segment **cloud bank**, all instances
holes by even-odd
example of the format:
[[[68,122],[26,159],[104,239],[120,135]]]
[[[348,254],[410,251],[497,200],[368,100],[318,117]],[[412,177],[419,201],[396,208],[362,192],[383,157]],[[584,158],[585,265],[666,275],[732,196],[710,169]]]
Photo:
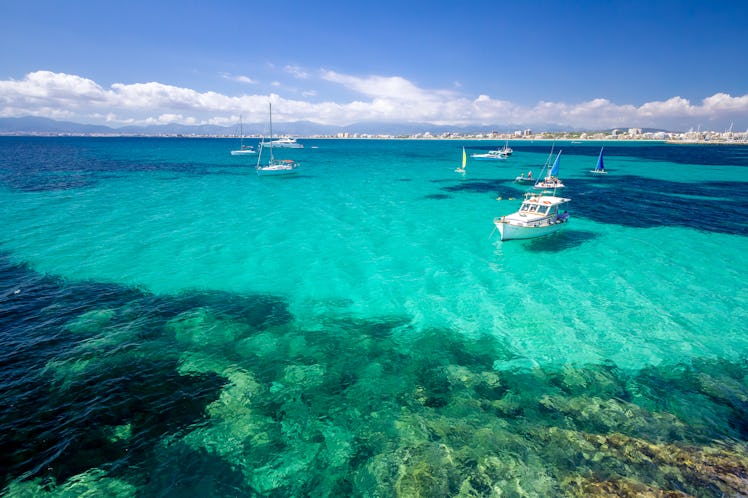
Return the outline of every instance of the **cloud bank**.
[[[175,123],[233,125],[240,115],[257,116],[260,123],[265,120],[268,99],[274,103],[274,120],[279,122],[308,121],[320,124],[342,126],[362,122],[425,123],[440,125],[494,127],[504,125],[537,127],[545,124],[572,129],[601,129],[624,127],[687,129],[697,124],[718,129],[734,122],[736,129],[748,126],[748,95],[734,97],[724,93],[717,93],[697,103],[675,96],[667,100],[632,104],[618,104],[602,98],[577,103],[541,101],[531,106],[524,106],[487,95],[467,96],[456,90],[423,88],[400,76],[355,76],[324,70],[314,75],[289,66],[287,71],[313,86],[314,80],[340,87],[358,98],[343,102],[317,102],[259,94],[232,96],[210,91],[205,92],[154,82],[128,84],[116,83],[107,88],[82,76],[44,71],[29,72],[22,80],[0,80],[0,117],[37,116],[113,126]],[[305,99],[317,95],[316,90],[310,89],[302,93]],[[250,77],[223,76],[252,84]]]

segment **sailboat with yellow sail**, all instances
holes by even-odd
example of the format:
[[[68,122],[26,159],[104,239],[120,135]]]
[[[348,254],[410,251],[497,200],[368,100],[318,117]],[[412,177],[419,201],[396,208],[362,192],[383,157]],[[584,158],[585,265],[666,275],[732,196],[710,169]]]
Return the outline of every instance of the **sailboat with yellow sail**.
[[[455,172],[462,173],[464,174],[466,171],[466,167],[467,157],[465,149],[465,147],[463,147],[462,152],[462,165],[456,169],[455,168]]]

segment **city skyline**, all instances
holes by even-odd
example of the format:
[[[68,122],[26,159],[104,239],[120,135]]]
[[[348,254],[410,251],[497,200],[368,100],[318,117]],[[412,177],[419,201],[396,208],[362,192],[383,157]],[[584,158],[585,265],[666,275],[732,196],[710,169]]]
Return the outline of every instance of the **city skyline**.
[[[5,2],[0,23],[3,69],[0,73],[0,117],[33,116],[114,127],[167,124],[231,126],[241,118],[247,123],[266,122],[268,101],[273,103],[273,122],[306,121],[322,125],[345,126],[361,122],[416,123],[458,127],[547,126],[581,129],[640,128],[740,130],[748,129],[748,68],[745,64],[742,29],[748,19],[748,7],[739,2],[690,2],[660,1],[638,4],[578,2],[572,8],[559,2],[539,1],[531,6],[479,1],[468,6],[430,2],[385,2],[370,5],[289,2],[273,7],[226,1],[211,5],[188,1],[176,7],[138,1],[120,5],[82,1],[72,7],[47,1],[23,3]]]

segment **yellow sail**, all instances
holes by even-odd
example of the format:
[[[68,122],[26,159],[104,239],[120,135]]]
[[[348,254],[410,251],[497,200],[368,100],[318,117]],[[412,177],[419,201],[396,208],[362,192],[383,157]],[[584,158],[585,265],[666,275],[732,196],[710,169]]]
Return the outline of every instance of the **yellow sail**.
[[[463,146],[462,161],[462,166],[458,168],[455,169],[455,172],[461,173],[465,173],[466,159],[466,152],[464,147]]]

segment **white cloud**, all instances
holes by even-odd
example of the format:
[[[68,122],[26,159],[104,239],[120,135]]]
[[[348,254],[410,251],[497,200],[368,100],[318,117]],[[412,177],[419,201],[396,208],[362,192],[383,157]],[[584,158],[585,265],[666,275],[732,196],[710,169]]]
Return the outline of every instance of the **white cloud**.
[[[243,75],[232,75],[228,73],[221,73],[221,77],[225,79],[242,83],[249,84],[256,84],[257,82],[247,76]]]
[[[226,125],[237,122],[239,114],[264,123],[269,98],[274,102],[274,118],[277,122],[304,120],[325,124],[344,125],[362,121],[413,122],[449,125],[499,126],[503,124],[540,126],[550,124],[573,128],[596,129],[627,126],[636,127],[688,128],[700,122],[735,121],[740,127],[748,126],[748,95],[734,97],[724,93],[716,93],[698,103],[676,96],[664,101],[645,102],[639,105],[618,104],[602,98],[574,103],[541,101],[529,107],[486,95],[469,97],[455,90],[426,89],[400,76],[354,76],[332,71],[322,71],[319,75],[322,80],[342,87],[360,97],[342,102],[329,101],[312,103],[302,99],[318,95],[314,89],[303,92],[301,99],[285,98],[279,95],[227,95],[215,92],[206,92],[155,82],[126,84],[117,82],[107,89],[82,76],[44,71],[26,74],[25,79],[0,81],[0,117],[32,115],[83,122],[106,123],[113,126],[122,124],[172,123],[195,124],[209,123]],[[308,74],[293,66],[285,69],[296,76],[310,78]],[[230,79],[250,78],[226,75]]]
[[[309,79],[310,75],[305,71],[301,68],[297,66],[288,65],[284,68],[286,72],[291,74],[298,79]]]

